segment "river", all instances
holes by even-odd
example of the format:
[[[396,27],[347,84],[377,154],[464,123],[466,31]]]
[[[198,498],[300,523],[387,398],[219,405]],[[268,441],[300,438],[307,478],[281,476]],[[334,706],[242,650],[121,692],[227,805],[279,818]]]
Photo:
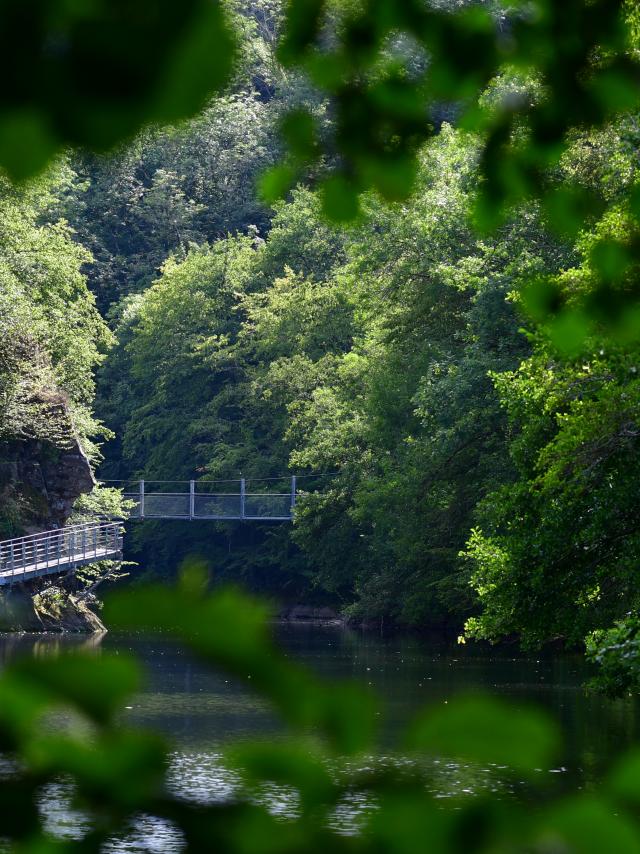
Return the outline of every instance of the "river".
[[[328,679],[354,678],[367,684],[383,698],[385,721],[382,742],[373,760],[383,764],[398,761],[398,740],[405,724],[426,703],[444,703],[460,692],[488,692],[506,697],[516,706],[531,702],[543,707],[561,723],[565,741],[564,752],[555,766],[540,772],[554,776],[553,785],[582,789],[596,785],[612,756],[638,739],[640,718],[637,703],[630,699],[614,701],[584,690],[589,673],[579,654],[524,655],[512,649],[495,649],[473,644],[461,646],[411,637],[383,637],[332,626],[291,624],[274,629],[285,653]],[[172,743],[171,787],[181,794],[204,802],[232,794],[235,780],[221,761],[221,753],[231,742],[278,733],[279,725],[263,702],[252,695],[246,685],[206,669],[168,639],[110,634],[99,640],[52,636],[0,636],[0,660],[6,660],[18,653],[42,655],[67,646],[87,645],[98,650],[125,650],[138,656],[147,674],[145,690],[131,699],[122,716],[127,725],[145,725],[163,733]],[[499,789],[504,784],[498,767],[472,771],[443,760],[437,780],[440,797],[488,787]],[[141,818],[127,838],[115,841],[112,851],[178,852],[182,845],[172,829]],[[72,837],[82,833],[84,819],[69,807],[69,794],[62,784],[47,791],[42,807],[51,831]],[[271,810],[285,815],[296,807],[292,794],[274,788],[261,793]],[[347,805],[336,821],[346,833],[357,828],[359,815],[370,807],[365,802]]]

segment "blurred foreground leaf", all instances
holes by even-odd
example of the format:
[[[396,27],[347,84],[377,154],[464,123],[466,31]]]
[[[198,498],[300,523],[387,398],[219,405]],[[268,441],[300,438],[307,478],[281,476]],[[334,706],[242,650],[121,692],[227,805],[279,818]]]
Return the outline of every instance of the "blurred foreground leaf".
[[[10,677],[25,685],[32,684],[35,690],[44,691],[51,700],[74,706],[80,711],[98,723],[104,723],[111,719],[115,713],[120,711],[126,699],[141,687],[140,670],[134,660],[123,655],[101,655],[99,660],[89,655],[69,654],[61,657],[44,661],[23,659],[10,669]]]
[[[69,144],[104,150],[127,138],[148,122],[174,122],[201,109],[207,97],[226,82],[232,66],[234,42],[218,0],[183,0],[178,4],[163,0],[116,0],[88,2],[50,3],[45,0],[8,0],[0,5],[0,69],[7,84],[0,95],[0,166],[14,179],[25,179],[44,167],[59,149]]]
[[[316,728],[338,752],[358,753],[370,744],[375,728],[375,706],[372,698],[365,690],[353,685],[325,685],[303,669],[285,660],[275,649],[267,623],[269,612],[262,604],[234,590],[222,590],[213,595],[199,594],[190,583],[174,589],[158,587],[112,595],[106,602],[105,613],[109,624],[118,628],[170,633],[209,663],[249,682],[250,686],[270,700],[283,718],[291,725],[299,729]]]
[[[618,854],[638,854],[640,850],[640,833],[637,825],[630,818],[616,813],[611,805],[592,796],[585,796],[568,800],[551,809],[541,823],[539,835],[543,850],[569,851],[573,854],[600,854],[604,851],[614,851]]]
[[[519,772],[528,772],[547,767],[552,760],[559,746],[559,736],[557,730],[546,717],[534,710],[514,710],[505,702],[489,697],[456,698],[429,711],[416,722],[409,739],[409,748],[427,751],[432,755],[441,755],[500,765],[506,765]]]

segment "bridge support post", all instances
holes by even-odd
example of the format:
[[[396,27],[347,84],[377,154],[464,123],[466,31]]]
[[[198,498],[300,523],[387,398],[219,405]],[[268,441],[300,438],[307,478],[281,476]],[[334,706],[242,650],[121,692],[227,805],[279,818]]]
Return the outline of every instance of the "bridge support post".
[[[291,479],[291,510],[293,516],[293,511],[295,507],[296,502],[297,480],[295,474]]]
[[[189,507],[189,519],[192,520],[194,519],[195,511],[195,481],[190,479]]]
[[[241,519],[245,519],[245,510],[246,488],[246,482],[243,477],[240,482],[240,511]]]
[[[144,507],[145,499],[145,481],[141,479],[139,482],[139,512],[140,518],[144,519],[145,513],[145,505]]]

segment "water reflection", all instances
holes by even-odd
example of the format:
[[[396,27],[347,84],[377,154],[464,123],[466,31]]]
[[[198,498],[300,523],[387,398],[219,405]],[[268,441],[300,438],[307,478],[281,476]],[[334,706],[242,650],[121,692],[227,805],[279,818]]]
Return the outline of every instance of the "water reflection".
[[[275,627],[276,635],[286,655],[303,663],[330,681],[352,678],[369,685],[384,701],[384,720],[379,752],[361,760],[362,767],[404,767],[413,772],[418,764],[436,797],[470,796],[489,791],[516,798],[525,784],[507,780],[504,769],[493,766],[481,768],[440,760],[409,760],[401,754],[401,732],[422,705],[448,702],[455,694],[487,691],[507,698],[516,706],[533,702],[546,708],[562,725],[566,746],[555,767],[540,770],[540,778],[559,788],[589,788],[595,786],[614,755],[637,740],[640,719],[635,699],[612,701],[584,690],[589,673],[579,655],[520,655],[512,649],[495,649],[472,645],[462,647],[414,638],[383,638],[333,626],[289,625]],[[209,670],[166,638],[109,634],[105,636],[0,635],[0,663],[20,654],[50,657],[71,646],[99,655],[102,650],[131,652],[141,660],[147,675],[145,688],[121,712],[125,724],[149,726],[165,734],[173,745],[169,783],[176,794],[203,803],[229,798],[237,791],[238,779],[223,765],[223,750],[235,740],[277,737],[281,729],[269,706],[250,692],[250,679],[235,680]],[[110,851],[180,851],[182,844],[176,828],[140,815],[126,838],[114,840]],[[42,806],[50,829],[60,835],[82,835],[84,817],[71,809],[69,789],[62,782],[44,792]],[[371,798],[355,793],[338,806],[332,823],[340,832],[352,833],[376,804]],[[253,795],[280,817],[296,814],[297,794],[285,788],[269,786]]]
[[[55,657],[66,651],[73,649],[90,652],[99,650],[107,633],[97,633],[89,635],[75,635],[52,633],[0,633],[0,665],[6,664],[17,656],[24,655],[39,659],[43,659]]]

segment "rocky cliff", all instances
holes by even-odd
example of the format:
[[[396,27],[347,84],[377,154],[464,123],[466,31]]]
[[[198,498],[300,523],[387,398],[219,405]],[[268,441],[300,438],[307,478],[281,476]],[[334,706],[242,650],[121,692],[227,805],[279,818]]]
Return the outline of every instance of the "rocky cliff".
[[[49,423],[57,425],[50,438],[12,437],[0,443],[0,538],[20,535],[64,526],[78,497],[91,491],[96,484],[89,460],[83,450],[73,427],[73,422],[63,399],[50,402],[47,413]]]
[[[45,435],[27,435],[9,437],[0,442],[0,539],[62,527],[66,524],[76,499],[94,489],[95,481],[90,462],[83,450],[74,428],[72,417],[64,398],[57,394],[38,400],[40,422],[46,419],[48,429]],[[60,578],[42,578],[0,590],[0,631],[38,632],[43,631],[100,632],[106,630],[77,587],[75,575]]]
[[[27,584],[21,584],[0,590],[0,632],[30,632],[79,633],[86,634],[107,632],[105,626],[89,605],[95,603],[77,592],[70,592],[64,579],[52,584],[50,580],[35,580]],[[71,577],[70,586],[75,586]]]

